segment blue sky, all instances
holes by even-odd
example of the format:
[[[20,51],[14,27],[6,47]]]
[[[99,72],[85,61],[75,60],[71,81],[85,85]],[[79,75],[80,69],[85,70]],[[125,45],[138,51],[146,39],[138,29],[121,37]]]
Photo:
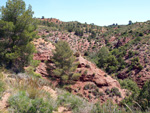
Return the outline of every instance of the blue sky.
[[[110,25],[114,23],[123,24],[128,24],[128,21],[131,20],[134,22],[138,21],[139,22],[150,20],[150,0],[24,0],[28,6],[30,3],[32,7],[34,12],[35,12],[34,15],[36,17],[40,17],[44,16],[46,18],[55,18],[59,19],[63,21],[78,21],[82,23],[87,22],[88,24],[93,23],[100,26],[105,25]],[[0,0],[0,6],[5,5],[7,0]]]

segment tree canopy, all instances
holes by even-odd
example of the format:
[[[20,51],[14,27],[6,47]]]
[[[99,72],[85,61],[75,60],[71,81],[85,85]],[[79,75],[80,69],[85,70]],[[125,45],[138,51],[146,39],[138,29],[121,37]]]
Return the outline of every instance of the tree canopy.
[[[59,78],[60,78],[60,84],[62,84],[70,82],[72,80],[77,80],[80,75],[76,73],[73,74],[73,73],[77,67],[78,66],[74,63],[75,59],[75,56],[73,56],[73,52],[70,48],[69,44],[67,42],[63,41],[58,41],[56,45],[55,46],[56,48],[54,52],[53,50],[53,55],[52,60],[54,63],[56,68],[53,70],[53,74]]]
[[[29,62],[32,58],[32,53],[34,52],[34,48],[33,44],[29,43],[36,37],[36,32],[34,32],[36,28],[36,23],[33,17],[34,12],[32,11],[32,7],[29,5],[28,9],[26,9],[26,5],[24,1],[22,0],[8,0],[6,4],[6,6],[2,6],[1,9],[0,31],[0,61],[1,65],[3,64],[10,68],[15,67],[16,71],[22,71],[24,66],[27,66]]]

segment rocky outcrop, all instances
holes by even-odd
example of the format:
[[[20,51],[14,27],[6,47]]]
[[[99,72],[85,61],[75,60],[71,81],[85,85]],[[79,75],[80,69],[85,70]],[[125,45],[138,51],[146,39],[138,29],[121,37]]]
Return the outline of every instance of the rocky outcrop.
[[[81,73],[82,77],[81,75],[80,81],[78,81],[73,85],[70,87],[73,89],[73,93],[76,94],[77,94],[86,98],[90,101],[92,101],[94,102],[100,99],[103,103],[104,102],[112,97],[111,98],[115,103],[119,103],[126,95],[126,90],[122,89],[121,88],[119,82],[108,75],[103,71],[100,69],[96,67],[96,65],[83,58],[82,56],[78,57],[79,65],[76,72],[77,72]],[[107,94],[106,90],[112,90],[110,89],[114,88],[118,89],[118,93],[120,93],[120,96],[111,96],[111,92],[110,94]],[[85,88],[88,84],[89,85],[88,87],[93,86],[96,88],[91,90],[90,91],[90,87],[88,90]],[[97,97],[98,95],[102,95],[101,96]],[[94,93],[94,94],[92,93],[93,91]]]
[[[61,24],[63,22],[58,19],[54,18],[46,18],[44,19],[40,19],[38,20],[45,21],[47,22],[47,20],[50,24],[51,22],[57,24]]]
[[[42,75],[42,77],[48,76],[49,75],[46,69],[47,67],[45,63],[41,62],[37,68],[36,69],[36,73],[38,73]]]
[[[121,89],[120,85],[117,80],[114,79],[108,75],[103,71],[100,69],[96,67],[96,65],[87,60],[80,55],[81,56],[77,57],[76,62],[79,62],[79,64],[76,70],[77,73],[81,73],[81,76],[79,80],[74,83],[76,84],[71,85],[72,93],[82,96],[90,101],[96,102],[97,101],[100,99],[103,103],[104,102],[109,99],[112,98],[112,101],[116,102],[114,103],[119,103],[125,96],[126,91],[122,89]],[[41,74],[44,77],[48,77],[49,75],[48,71],[47,70],[47,66],[43,61],[49,61],[49,64],[52,65],[50,62],[50,56],[52,56],[52,50],[56,48],[50,43],[45,42],[43,39],[38,39],[38,40],[33,43],[37,46],[36,47],[38,52],[34,55],[34,59],[42,61],[39,65],[36,69],[36,72]],[[112,91],[112,94],[111,91],[114,87],[117,91],[117,92],[116,96]],[[92,87],[92,89],[86,89],[85,86]],[[109,93],[106,91],[109,90]],[[48,48],[50,49],[45,49]]]
[[[33,59],[36,60],[45,61],[50,59],[50,56],[52,56],[52,50],[56,48],[51,44],[53,43],[49,43],[44,40],[41,38],[38,39],[34,40],[33,43],[35,45],[37,52],[36,54],[35,52]]]
[[[77,51],[79,51],[84,54],[84,52],[89,51],[93,52],[100,49],[98,48],[101,48],[101,43],[104,43],[103,40],[99,42],[95,42],[95,41],[91,39],[90,41],[86,40],[88,39],[86,38],[90,36],[90,33],[85,33],[84,32],[83,37],[87,37],[83,39],[84,38],[80,38],[80,37],[75,35],[75,32],[69,32],[53,31],[49,31],[45,29],[43,29],[39,31],[38,34],[38,35],[42,37],[44,36],[45,38],[46,39],[50,41],[55,42],[58,40],[63,40],[67,41],[72,49],[72,50]]]

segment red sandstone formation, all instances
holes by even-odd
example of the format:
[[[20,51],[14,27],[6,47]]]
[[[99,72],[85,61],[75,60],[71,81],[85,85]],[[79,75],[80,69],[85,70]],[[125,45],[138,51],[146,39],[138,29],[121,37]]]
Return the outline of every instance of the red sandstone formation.
[[[92,63],[85,59],[81,56],[79,56],[76,61],[80,62],[79,63],[78,67],[76,71],[77,72],[81,73],[81,75],[80,80],[76,81],[76,83],[75,84],[71,86],[72,92],[73,93],[82,96],[86,98],[90,101],[96,102],[96,101],[100,99],[102,103],[111,98],[115,103],[119,103],[125,96],[126,91],[120,88],[120,86],[119,82],[108,75],[103,71],[95,66],[96,65]],[[37,39],[37,41],[34,41],[34,45],[35,43],[38,53],[36,54],[34,55],[34,59],[42,61],[36,69],[36,72],[41,74],[44,77],[49,76],[49,74],[47,71],[47,66],[43,61],[51,60],[50,59],[51,54],[52,56],[52,50],[56,48],[50,43],[45,42],[43,39]],[[88,93],[90,92],[89,90],[85,90],[84,87],[89,84],[89,85],[93,84],[97,90],[96,91],[104,95],[102,95],[99,97],[98,97],[92,93]],[[121,95],[119,96],[112,95],[106,94],[106,90],[110,90],[110,92],[112,88],[117,88]],[[49,48],[50,49],[45,49],[45,48]],[[39,53],[40,51],[40,54],[38,54]],[[80,91],[79,89],[80,87]],[[90,94],[90,98],[89,96]]]
[[[85,59],[81,56],[77,58],[80,64],[79,65],[76,72],[80,72],[82,76],[81,75],[80,81],[78,81],[73,85],[70,87],[73,89],[73,93],[76,94],[80,95],[86,98],[90,101],[96,102],[96,101],[100,99],[102,101],[100,102],[105,102],[107,100],[111,98],[115,103],[119,103],[125,96],[126,94],[126,90],[122,89],[121,88],[119,82],[108,75],[105,72],[98,68],[92,63]],[[85,90],[84,87],[89,84],[91,84],[93,85],[98,89],[101,94],[103,94],[100,98],[96,98],[96,96],[91,93],[90,90]],[[121,95],[121,97],[117,96],[113,96],[106,94],[106,92],[105,91],[109,89],[110,90],[114,87],[118,89]],[[89,99],[89,95],[91,96]]]

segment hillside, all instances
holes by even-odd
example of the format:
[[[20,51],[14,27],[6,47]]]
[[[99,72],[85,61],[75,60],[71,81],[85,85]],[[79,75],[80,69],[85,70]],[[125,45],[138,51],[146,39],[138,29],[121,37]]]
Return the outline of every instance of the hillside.
[[[149,35],[150,31],[149,29],[150,23],[149,21],[142,23],[135,23],[131,25],[114,25],[106,27],[101,27],[93,25],[82,24],[78,22],[74,23],[74,22],[62,23],[55,26],[55,22],[53,26],[49,25],[50,27],[39,26],[39,35],[48,40],[54,42],[59,39],[66,40],[74,51],[78,51],[83,55],[87,56],[87,58],[92,60],[93,61],[98,65],[98,58],[99,50],[104,46],[108,48],[110,53],[117,59],[118,63],[114,70],[108,69],[112,72],[105,70],[106,67],[101,67],[99,68],[104,68],[104,70],[108,73],[113,74],[120,79],[131,78],[135,81],[136,81],[139,86],[142,87],[147,79],[149,79],[149,51],[148,53],[149,47]],[[132,67],[130,66],[132,59],[136,58],[137,56],[139,60],[139,65],[143,68],[139,71],[138,67],[134,66]],[[82,36],[78,35],[77,36],[75,31],[79,29],[83,32]],[[120,67],[123,64],[120,64],[120,60],[122,60],[124,66]],[[95,35],[93,38],[92,32],[94,31]],[[72,32],[70,32],[70,28],[72,28]]]
[[[78,56],[76,59],[76,63],[77,61],[79,62],[78,66],[76,70],[76,73],[81,73],[81,75],[80,80],[74,80],[77,81],[76,83],[70,86],[69,87],[69,91],[80,96],[85,98],[89,100],[89,101],[96,102],[97,102],[100,98],[102,103],[107,101],[108,99],[109,101],[109,97],[113,97],[112,99],[115,103],[119,103],[126,95],[126,90],[121,89],[120,85],[118,81],[112,78],[103,71],[99,69],[92,63],[88,61],[81,56]],[[34,42],[36,44],[37,42],[41,42],[40,43],[37,47],[38,52],[38,53],[34,55],[34,59],[36,60],[40,60],[41,62],[38,67],[37,67],[35,72],[39,73],[40,74],[44,77],[48,77],[52,75],[46,69],[50,67],[48,66],[53,64],[50,58],[51,54],[50,54],[52,50],[46,51],[47,46],[48,46],[52,48],[50,49],[55,49],[51,46],[50,46],[51,44],[50,42],[48,43],[43,40],[40,38]],[[114,88],[115,88],[119,91],[117,93],[113,95],[109,94],[106,93],[106,90],[110,90]],[[51,82],[58,84],[56,83],[57,81],[55,80]],[[48,64],[47,64],[43,62],[48,61]],[[49,54],[49,56],[45,56],[48,54]],[[87,87],[92,87],[90,88],[85,88]],[[40,51],[44,50],[43,51],[43,52]],[[88,92],[92,91],[91,92],[91,93]],[[38,49],[39,48],[40,46],[40,49]],[[43,45],[45,46],[42,46]],[[68,87],[67,88],[68,90]]]
[[[81,23],[77,21],[64,22],[54,18],[37,18],[33,18],[33,13],[31,5],[27,9],[25,2],[22,0],[7,0],[6,6],[2,6],[0,10],[1,14],[0,21],[0,112],[5,113],[118,113],[135,112],[145,113],[150,112],[150,31],[150,21],[133,23],[130,20],[128,25],[121,25],[115,24],[107,26],[98,26],[93,24]]]

